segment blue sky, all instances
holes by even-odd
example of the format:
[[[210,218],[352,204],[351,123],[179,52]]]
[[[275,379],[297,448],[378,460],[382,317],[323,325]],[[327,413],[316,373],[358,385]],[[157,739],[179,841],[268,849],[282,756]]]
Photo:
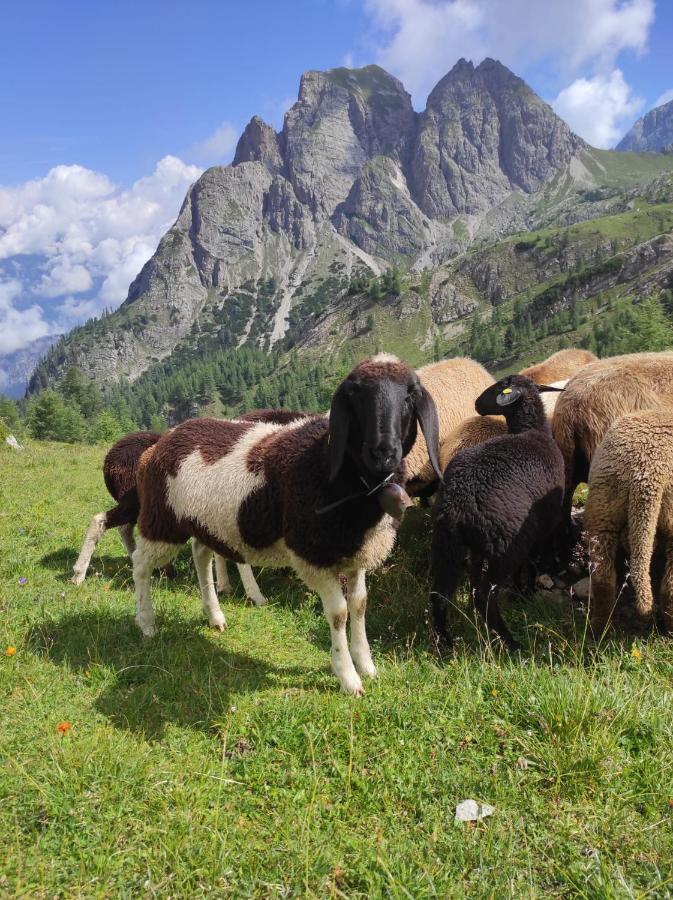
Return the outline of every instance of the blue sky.
[[[249,0],[245,3],[208,0],[117,0],[113,2],[25,0],[3,5],[0,46],[0,390],[2,386],[2,356],[123,302],[128,285],[175,216],[188,187],[205,166],[229,161],[240,130],[255,112],[280,129],[284,112],[296,97],[300,75],[307,69],[378,62],[403,80],[420,110],[431,87],[462,55],[477,62],[487,54],[500,59],[528,81],[584,138],[599,146],[612,146],[636,118],[662,97],[673,96],[673,4],[667,0],[432,0]]]
[[[111,178],[128,184],[150,171],[158,159],[170,153],[190,163],[203,164],[196,147],[224,121],[239,129],[256,112],[280,127],[285,104],[296,97],[299,78],[305,69],[335,67],[350,59],[359,64],[376,60],[386,37],[362,2],[339,0],[312,0],[228,2],[178,2],[174,0],[117,0],[113,3],[80,2],[25,2],[4,4],[0,34],[0,73],[2,120],[0,135],[0,184],[16,184],[43,174],[56,164],[75,163],[106,173]],[[655,24],[648,31],[647,52],[638,54],[626,49],[617,60],[627,82],[648,109],[663,92],[673,87],[670,48],[673,44],[673,4],[658,0]],[[564,71],[548,58],[516,68],[515,60],[508,61],[546,99],[554,98],[564,86]],[[453,41],[437,71],[446,72],[457,59]],[[580,75],[592,71],[591,61],[577,69]]]

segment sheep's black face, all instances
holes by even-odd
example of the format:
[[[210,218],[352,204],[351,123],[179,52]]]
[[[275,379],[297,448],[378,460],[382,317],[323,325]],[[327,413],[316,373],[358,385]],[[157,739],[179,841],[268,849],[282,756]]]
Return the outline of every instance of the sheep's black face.
[[[549,391],[558,391],[563,389],[542,385],[538,385],[526,376],[518,375],[510,375],[493,384],[480,395],[475,402],[475,411],[481,415],[508,415],[508,411],[515,411],[525,399],[531,402],[532,398],[539,398],[539,393]]]
[[[475,401],[475,411],[481,415],[506,415],[506,410],[519,404],[524,396],[529,396],[538,392],[534,383],[525,376],[512,375],[504,378],[487,388]]]
[[[397,470],[404,456],[411,450],[417,435],[417,422],[421,425],[429,447],[436,458],[438,438],[437,415],[433,404],[414,371],[398,361],[380,362],[376,359],[358,365],[338,388],[333,399],[330,414],[330,479],[336,477],[347,451],[369,480],[379,482]]]

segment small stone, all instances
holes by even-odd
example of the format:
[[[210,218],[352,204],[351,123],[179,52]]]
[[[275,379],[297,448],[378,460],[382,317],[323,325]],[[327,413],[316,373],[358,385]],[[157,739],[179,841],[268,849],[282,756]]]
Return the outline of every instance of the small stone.
[[[455,821],[471,822],[480,820],[490,815],[495,811],[493,806],[471,799],[467,799],[456,805],[455,816]]]
[[[590,598],[591,588],[591,579],[588,577],[584,577],[574,584],[572,589],[576,600],[585,601]]]

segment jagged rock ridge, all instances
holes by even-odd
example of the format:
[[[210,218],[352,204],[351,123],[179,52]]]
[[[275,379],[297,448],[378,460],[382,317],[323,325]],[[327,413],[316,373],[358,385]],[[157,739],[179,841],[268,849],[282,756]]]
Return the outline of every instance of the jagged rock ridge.
[[[339,303],[354,271],[378,272],[390,264],[420,268],[445,261],[468,246],[476,234],[485,235],[491,214],[495,235],[526,227],[526,199],[558,180],[588,148],[525,83],[502,65],[489,58],[476,67],[462,59],[431,92],[425,112],[416,113],[402,84],[378,66],[304,73],[297,101],[288,112],[280,134],[256,116],[244,129],[231,166],[209,168],[190,189],[177,220],[132,284],[122,307],[90,330],[77,329],[49,353],[33,380],[33,389],[58,377],[74,363],[101,383],[135,377],[188,339],[232,346],[253,343],[266,347],[281,342],[295,323]]]

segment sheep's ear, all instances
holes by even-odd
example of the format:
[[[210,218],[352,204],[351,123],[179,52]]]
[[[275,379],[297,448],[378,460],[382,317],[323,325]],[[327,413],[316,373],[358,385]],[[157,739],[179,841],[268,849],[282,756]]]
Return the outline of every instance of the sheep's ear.
[[[443,477],[439,462],[439,426],[437,410],[433,399],[429,392],[421,384],[421,391],[415,403],[416,415],[427,446],[430,461],[435,472],[440,479]]]
[[[344,389],[342,384],[337,390],[333,396],[330,409],[328,445],[329,449],[329,482],[333,481],[338,474],[343,463],[347,443],[349,424],[349,410]]]
[[[566,389],[562,387],[558,387],[551,385],[537,385],[538,391],[541,392],[561,392]]]
[[[506,407],[513,404],[521,398],[523,392],[517,387],[510,387],[505,388],[496,396],[495,401],[498,407]]]

